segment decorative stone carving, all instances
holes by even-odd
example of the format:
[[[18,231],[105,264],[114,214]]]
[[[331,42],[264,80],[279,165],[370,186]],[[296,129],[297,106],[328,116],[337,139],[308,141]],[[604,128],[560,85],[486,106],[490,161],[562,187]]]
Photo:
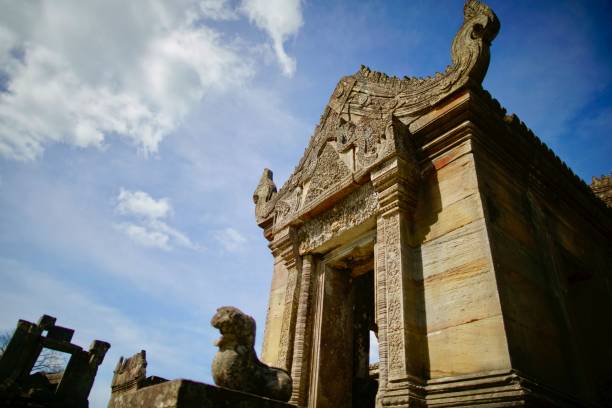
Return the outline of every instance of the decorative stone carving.
[[[121,357],[116,366],[111,386],[112,393],[124,392],[141,388],[146,378],[146,371],[147,363],[145,350],[142,350],[129,358],[125,358]]]
[[[342,161],[331,143],[327,143],[324,148],[321,154],[317,159],[313,175],[310,181],[308,192],[304,200],[306,205],[307,204],[319,197],[326,191],[331,188],[345,177],[350,174],[350,170]]]
[[[253,195],[253,200],[256,207],[255,209],[256,217],[258,222],[268,214],[272,198],[277,194],[277,188],[273,181],[273,174],[271,170],[266,168],[263,172],[258,185]]]
[[[608,207],[612,207],[612,171],[610,176],[603,175],[599,178],[595,177],[592,177],[591,189],[592,189],[596,196],[598,196],[601,200],[605,202]]]
[[[221,332],[222,336],[215,342],[219,349],[214,358],[212,365],[212,373],[215,383],[219,386],[242,391],[282,401],[288,401],[291,396],[292,388],[291,376],[284,370],[268,366],[260,362],[254,350],[255,336],[255,320],[235,307],[226,306],[219,308],[210,323]]]
[[[304,253],[308,252],[326,242],[334,236],[363,223],[365,221],[376,214],[378,203],[376,195],[370,183],[368,183],[356,190],[345,198],[339,203],[326,212],[317,217],[305,222],[298,230],[299,252]]]
[[[194,381],[181,379],[169,380],[155,376],[146,377],[146,352],[143,350],[129,358],[121,358],[118,363],[113,377],[111,398],[107,408],[148,408],[153,407],[180,408],[204,407],[227,408],[243,407],[262,408],[296,408],[287,403],[258,396]]]
[[[403,277],[401,260],[402,254],[402,250],[407,250],[401,247],[400,236],[400,220],[401,214],[398,212],[387,217],[383,217],[381,221],[384,222],[385,271],[385,278],[387,290],[386,321],[387,323],[386,328],[388,349],[388,364],[390,376],[400,376],[404,373],[406,361],[404,349],[404,321],[403,317],[404,311],[404,306],[402,301],[403,293],[402,277]]]
[[[271,194],[271,177],[263,177],[257,190],[256,217],[259,224],[274,217],[273,224],[281,226],[299,216],[299,206],[294,205],[295,197],[305,191],[304,204],[312,202],[325,191],[332,193],[341,186],[334,183],[338,178],[356,171],[363,171],[373,166],[385,156],[399,147],[398,143],[409,135],[394,139],[388,136],[397,133],[397,125],[410,122],[447,96],[465,86],[479,88],[489,65],[489,48],[500,27],[499,21],[490,8],[476,0],[467,0],[464,7],[464,23],[454,38],[451,50],[452,62],[444,72],[425,78],[403,78],[391,77],[363,66],[355,74],[342,78],[337,85],[303,156],[293,173],[277,194]],[[336,155],[354,149],[355,165],[351,168],[346,168]],[[311,184],[306,191],[306,185],[309,180]]]
[[[304,406],[305,402],[308,383],[310,351],[312,333],[310,329],[311,323],[309,317],[312,313],[311,309],[313,278],[313,258],[311,254],[304,257],[302,268],[302,273],[295,331],[293,360],[291,368],[293,383],[293,390],[290,402],[298,406]]]

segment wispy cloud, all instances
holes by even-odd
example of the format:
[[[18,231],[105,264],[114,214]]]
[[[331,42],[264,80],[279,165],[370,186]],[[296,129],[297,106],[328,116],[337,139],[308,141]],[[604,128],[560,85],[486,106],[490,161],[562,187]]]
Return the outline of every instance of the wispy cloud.
[[[199,7],[203,18],[208,18],[214,20],[220,21],[229,20],[237,20],[239,17],[239,15],[235,9],[231,7],[228,0],[200,0]]]
[[[245,237],[241,233],[235,229],[230,227],[222,229],[214,232],[214,237],[221,245],[226,251],[230,252],[234,252],[240,250],[244,245],[247,241]]]
[[[286,39],[292,36],[296,35],[303,23],[301,7],[301,0],[243,0],[241,7],[241,11],[247,15],[249,19],[268,34],[272,41],[274,51],[284,74],[289,77],[294,75],[296,68],[296,61],[286,53],[284,46]]]
[[[168,198],[155,199],[145,192],[141,191],[130,191],[122,188],[117,198],[117,203],[115,210],[118,214],[131,217],[134,221],[130,222],[117,223],[116,228],[124,233],[131,239],[142,246],[166,250],[170,250],[174,245],[196,250],[203,248],[193,243],[184,233],[170,226],[163,220],[173,213],[173,209]]]

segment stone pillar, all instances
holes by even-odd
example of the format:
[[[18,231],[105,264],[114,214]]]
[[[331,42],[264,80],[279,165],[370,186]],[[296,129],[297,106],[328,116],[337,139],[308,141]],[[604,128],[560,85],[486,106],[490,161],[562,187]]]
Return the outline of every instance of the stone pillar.
[[[295,331],[295,327],[298,305],[298,298],[301,276],[300,277],[301,261],[297,249],[295,233],[294,228],[288,227],[276,233],[273,241],[270,246],[275,258],[280,257],[283,261],[287,271],[287,280],[285,288],[284,307],[281,328],[279,346],[276,363],[277,367],[282,368],[290,372],[293,359],[293,348]]]
[[[378,194],[379,208],[377,219],[377,235],[375,263],[376,311],[379,339],[379,382],[378,405],[384,400],[392,400],[394,405],[407,407],[411,398],[408,394],[408,385],[413,379],[422,377],[421,353],[425,343],[419,326],[422,310],[422,288],[412,276],[414,266],[413,251],[409,244],[409,234],[411,221],[415,210],[418,175],[415,162],[397,155],[370,173],[372,182]]]
[[[67,366],[56,391],[56,396],[64,400],[73,402],[75,406],[79,406],[88,407],[87,400],[95,379],[99,366],[102,362],[111,344],[96,339],[91,345],[88,352],[81,350],[73,354]]]
[[[15,383],[19,383],[28,377],[42,349],[40,342],[40,338],[43,331],[43,322],[45,327],[49,326],[48,322],[44,322],[46,314],[41,320],[39,325],[34,324],[23,320],[19,320],[16,328],[0,360],[0,391],[4,391]],[[51,324],[55,323],[54,319]]]
[[[312,334],[312,318],[312,290],[315,264],[314,266],[313,256],[309,254],[304,256],[302,262],[301,284],[299,290],[299,298],[295,331],[295,336],[293,352],[293,361],[291,369],[291,375],[293,382],[293,392],[290,403],[300,407],[305,406],[307,394],[310,369],[309,370],[311,340]]]

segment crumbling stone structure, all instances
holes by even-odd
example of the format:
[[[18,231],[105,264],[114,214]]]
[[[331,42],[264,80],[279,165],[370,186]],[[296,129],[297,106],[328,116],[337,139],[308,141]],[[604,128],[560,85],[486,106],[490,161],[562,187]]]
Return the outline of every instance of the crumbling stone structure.
[[[94,340],[88,352],[70,342],[75,330],[55,325],[56,318],[44,314],[36,324],[19,319],[15,331],[0,360],[0,406],[14,407],[42,407],[87,408],[89,395],[98,369],[110,347],[110,343]],[[70,358],[64,371],[59,373],[30,373],[43,349],[44,348],[70,354]]]
[[[596,195],[605,202],[608,207],[612,207],[612,171],[610,176],[592,177],[591,188]]]
[[[170,380],[154,376],[147,377],[146,372],[147,362],[144,350],[129,358],[121,358],[117,364],[111,386],[112,394],[107,408],[134,408],[138,407],[157,408],[234,408],[238,407],[253,408],[294,408],[296,407],[281,401],[260,396],[250,392],[259,391],[251,388],[240,390],[230,389],[184,379]],[[292,391],[289,387],[286,400]],[[257,383],[256,375],[253,383]]]
[[[427,78],[395,78],[365,67],[338,82],[299,164],[280,190],[276,188],[270,170],[265,170],[254,194],[256,220],[268,241],[275,261],[261,361],[290,371],[293,381],[292,404],[314,408],[370,407],[531,406],[606,406],[611,398],[612,381],[612,335],[612,270],[612,212],[514,115],[509,115],[481,86],[490,59],[489,48],[501,25],[491,9],[478,1],[467,0],[464,9],[464,21],[451,46],[452,64],[443,72]],[[375,332],[379,345],[377,378],[369,367],[369,332]]]
[[[129,358],[125,358],[121,357],[115,369],[111,385],[111,390],[112,394],[118,394],[137,390],[148,386],[165,382],[167,380],[163,378],[155,376],[146,377],[146,372],[147,362],[145,349]]]

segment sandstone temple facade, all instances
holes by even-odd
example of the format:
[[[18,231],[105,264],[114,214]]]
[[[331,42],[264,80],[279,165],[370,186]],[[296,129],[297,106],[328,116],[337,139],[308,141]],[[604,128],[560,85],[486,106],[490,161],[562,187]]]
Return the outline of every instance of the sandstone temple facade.
[[[514,115],[509,115],[481,86],[489,61],[489,48],[500,27],[496,16],[486,4],[468,0],[464,9],[464,22],[453,41],[451,66],[432,77],[399,79],[365,68],[339,81],[298,166],[278,191],[267,168],[255,192],[256,218],[275,257],[262,357],[265,363],[286,369],[294,379],[291,403],[301,407],[396,407],[517,406],[610,406],[612,399],[612,211]],[[378,338],[379,355],[369,356],[370,331]]]

